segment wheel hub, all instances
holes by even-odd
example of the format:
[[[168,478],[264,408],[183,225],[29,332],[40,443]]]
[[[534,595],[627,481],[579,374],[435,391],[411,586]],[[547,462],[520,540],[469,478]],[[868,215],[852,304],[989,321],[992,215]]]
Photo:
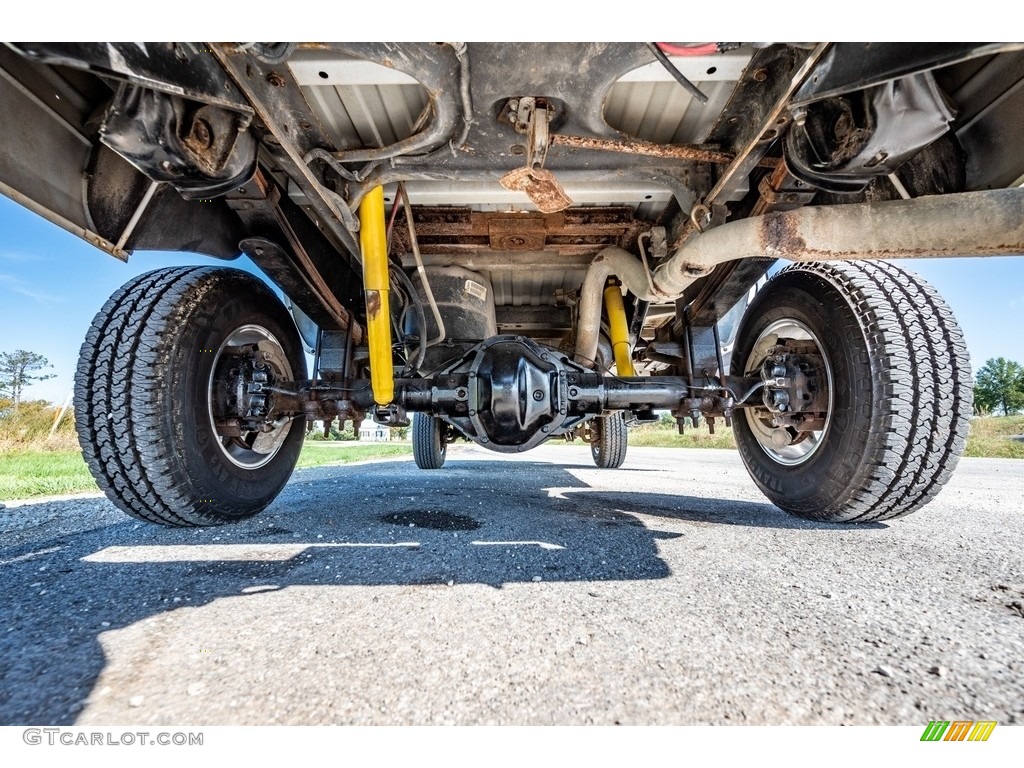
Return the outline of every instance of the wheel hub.
[[[761,449],[776,462],[788,466],[795,466],[810,460],[823,442],[831,423],[833,400],[833,382],[831,366],[827,353],[817,337],[805,324],[795,319],[785,319],[774,322],[764,329],[753,346],[746,362],[745,370],[759,370],[764,383],[761,406],[745,409],[744,416]]]
[[[210,420],[222,452],[234,465],[247,469],[256,469],[270,462],[282,446],[290,431],[292,417],[284,417],[274,420],[267,418],[274,408],[274,385],[280,381],[290,381],[294,378],[292,368],[280,343],[271,332],[261,326],[249,324],[239,327],[229,335],[217,350],[211,371],[208,394]]]

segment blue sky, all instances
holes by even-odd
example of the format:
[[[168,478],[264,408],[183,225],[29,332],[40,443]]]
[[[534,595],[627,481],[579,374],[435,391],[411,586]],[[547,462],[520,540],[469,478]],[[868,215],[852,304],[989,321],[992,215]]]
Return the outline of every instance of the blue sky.
[[[49,358],[55,378],[32,385],[25,393],[26,398],[62,402],[72,387],[78,352],[93,318],[111,293],[132,277],[155,268],[196,264],[225,264],[259,272],[245,256],[226,262],[195,254],[163,252],[135,252],[127,264],[92,246],[0,194],[0,351],[29,350]]]
[[[93,317],[112,292],[136,274],[160,267],[193,264],[215,264],[219,261],[194,254],[137,252],[124,264],[0,195],[0,351],[29,350],[48,357],[56,378],[33,385],[25,396],[61,403],[72,387],[78,351]],[[975,370],[989,358],[1001,356],[1024,363],[1024,257],[1011,258],[922,260],[906,264],[934,284],[952,307],[964,329]],[[228,264],[257,272],[244,256]]]

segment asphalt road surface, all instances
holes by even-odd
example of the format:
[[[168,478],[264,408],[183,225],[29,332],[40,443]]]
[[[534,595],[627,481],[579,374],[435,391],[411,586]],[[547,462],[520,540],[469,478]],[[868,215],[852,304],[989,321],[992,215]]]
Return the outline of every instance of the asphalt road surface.
[[[596,470],[586,449],[549,446],[512,459],[468,446],[451,452],[444,470],[423,473],[408,460],[301,470],[267,512],[240,525],[202,530],[177,530],[136,523],[99,498],[7,505],[0,515],[0,724],[156,725],[353,723],[358,724],[924,724],[933,719],[1024,721],[1024,461],[965,459],[948,487],[926,510],[894,523],[861,526],[813,524],[790,517],[763,500],[733,452],[633,448],[622,470]]]

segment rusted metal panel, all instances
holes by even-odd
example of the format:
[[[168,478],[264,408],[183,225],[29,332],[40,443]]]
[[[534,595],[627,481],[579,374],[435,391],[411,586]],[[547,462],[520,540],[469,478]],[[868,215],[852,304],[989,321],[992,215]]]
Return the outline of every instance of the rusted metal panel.
[[[545,169],[525,167],[511,171],[500,179],[500,183],[507,189],[521,191],[525,193],[533,204],[543,213],[553,213],[564,210],[572,205],[573,201],[569,198],[553,173]]]
[[[425,254],[444,254],[489,250],[502,252],[515,251],[543,251],[560,255],[594,254],[609,244],[631,249],[635,245],[637,236],[650,225],[634,218],[632,210],[626,207],[598,207],[569,210],[552,214],[533,212],[479,212],[468,208],[420,207],[414,210],[414,219],[421,252]],[[397,225],[393,228],[391,254],[406,254],[411,248],[405,228]]]

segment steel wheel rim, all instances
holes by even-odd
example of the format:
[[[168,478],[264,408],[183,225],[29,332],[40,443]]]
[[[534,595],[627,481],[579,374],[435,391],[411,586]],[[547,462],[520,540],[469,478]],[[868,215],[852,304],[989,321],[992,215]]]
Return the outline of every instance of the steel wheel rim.
[[[223,456],[235,466],[249,470],[259,469],[273,460],[283,446],[292,426],[292,419],[288,420],[268,433],[250,433],[241,442],[236,438],[223,436],[218,433],[214,413],[214,397],[215,377],[225,348],[247,344],[257,344],[261,351],[270,354],[266,361],[273,370],[275,375],[286,381],[293,381],[293,372],[283,347],[274,335],[261,325],[247,324],[235,329],[222,343],[215,354],[207,388],[207,410],[215,441]]]
[[[766,350],[782,339],[788,339],[813,342],[824,363],[828,405],[826,410],[824,427],[820,430],[807,432],[806,437],[796,443],[778,447],[771,438],[777,428],[767,423],[756,415],[757,408],[744,408],[744,416],[752,434],[764,453],[775,462],[785,466],[798,466],[808,461],[817,453],[830,429],[833,411],[834,381],[829,356],[816,334],[804,323],[796,319],[788,318],[770,323],[757,338],[745,363],[744,370],[748,371],[759,366],[766,356]]]

